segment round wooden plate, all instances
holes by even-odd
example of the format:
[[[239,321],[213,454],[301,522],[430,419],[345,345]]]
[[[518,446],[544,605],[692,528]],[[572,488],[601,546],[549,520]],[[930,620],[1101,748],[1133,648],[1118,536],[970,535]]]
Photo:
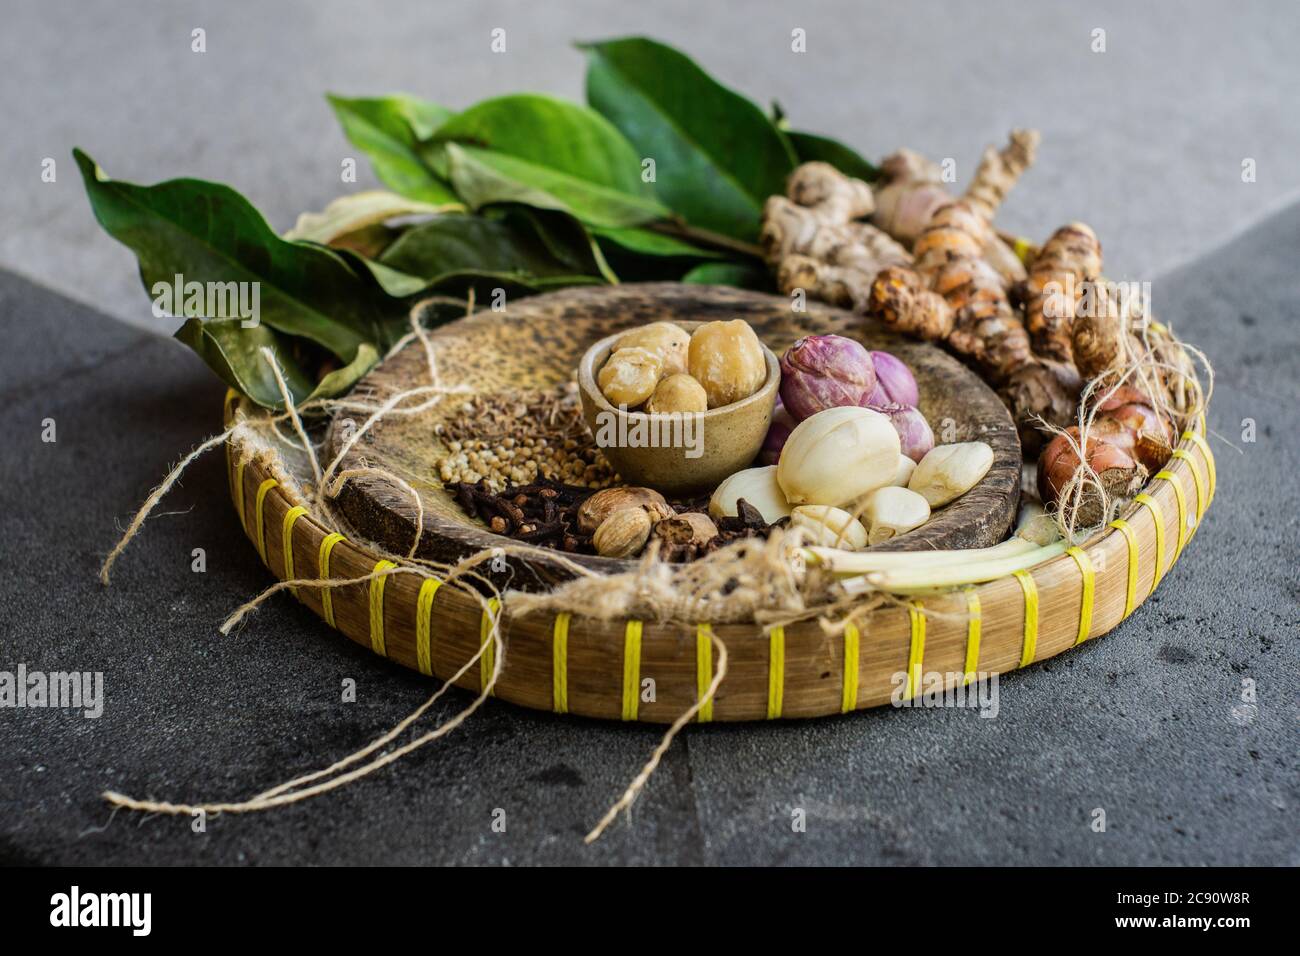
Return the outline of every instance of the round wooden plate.
[[[789,299],[723,287],[658,283],[572,289],[512,302],[504,312],[485,311],[438,328],[433,334],[442,384],[467,386],[479,395],[552,387],[571,380],[580,358],[590,344],[619,330],[659,320],[745,319],[778,355],[803,335],[832,333],[854,337],[870,348],[891,351],[913,368],[920,391],[920,406],[941,442],[982,440],[994,449],[994,464],[983,482],[920,528],[881,547],[894,550],[982,547],[1003,539],[1015,516],[1019,500],[1021,452],[1013,422],[1004,405],[977,375],[937,347],[898,337],[849,312],[813,303],[803,312],[792,311]],[[419,551],[421,557],[450,562],[509,541],[468,517],[437,479],[438,444],[432,440],[436,424],[454,413],[461,402],[449,399],[425,415],[383,418],[355,444],[339,467],[377,466],[402,477],[418,491],[425,511]],[[395,553],[407,553],[416,529],[416,509],[407,492],[384,479],[361,476],[347,482],[337,501],[346,518],[360,533]],[[352,397],[375,403],[427,381],[427,359],[417,341],[389,359],[359,383]],[[530,574],[519,576],[520,562],[511,560],[511,587],[548,587],[570,574],[544,561],[521,562]],[[341,415],[332,423],[327,436],[327,457],[333,460],[350,426]],[[607,573],[631,566],[632,562],[583,555],[578,562]]]

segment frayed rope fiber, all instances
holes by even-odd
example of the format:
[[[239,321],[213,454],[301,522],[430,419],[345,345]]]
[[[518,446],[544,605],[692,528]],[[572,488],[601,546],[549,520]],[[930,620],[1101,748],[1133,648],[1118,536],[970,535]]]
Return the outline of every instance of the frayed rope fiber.
[[[100,569],[101,583],[109,585],[112,566],[139,533],[150,513],[180,478],[186,468],[206,452],[240,437],[274,455],[275,446],[290,443],[278,426],[287,421],[292,425],[293,441],[310,469],[312,482],[308,489],[296,481],[281,482],[305,502],[303,506],[329,529],[340,527],[330,507],[345,482],[354,477],[369,475],[392,483],[411,497],[416,507],[416,531],[410,551],[404,556],[390,555],[392,566],[353,579],[299,579],[277,582],[234,610],[220,626],[220,633],[228,635],[272,596],[291,589],[336,587],[363,583],[391,574],[411,574],[438,579],[444,587],[463,579],[482,588],[462,587],[479,602],[491,630],[475,654],[410,714],[366,746],[318,770],[295,777],[244,800],[181,802],[136,798],[116,791],[103,791],[103,798],[113,806],[153,814],[182,815],[258,812],[292,804],[343,787],[454,731],[491,697],[505,665],[506,649],[501,627],[501,593],[473,568],[500,555],[503,548],[484,550],[451,567],[415,558],[425,518],[422,499],[409,483],[383,469],[366,466],[337,471],[354,443],[386,415],[416,415],[434,408],[446,395],[465,391],[443,386],[438,377],[435,350],[426,330],[418,322],[419,305],[411,313],[412,331],[395,345],[389,354],[418,338],[426,354],[429,383],[395,394],[378,406],[356,401],[317,400],[296,407],[272,349],[261,350],[279,389],[285,411],[254,417],[240,415],[231,427],[199,444],[153,489]],[[719,665],[707,692],[671,725],[643,769],[588,836],[587,843],[598,838],[622,810],[629,808],[649,779],[678,732],[712,699],[726,672],[726,648],[714,637]],[[393,746],[454,684],[479,663],[491,648],[492,674],[470,704],[434,728],[402,744]],[[369,417],[350,435],[328,466],[321,467],[301,413],[338,411],[365,412]],[[585,579],[599,576],[564,556],[524,545],[507,547],[506,552],[547,558]]]

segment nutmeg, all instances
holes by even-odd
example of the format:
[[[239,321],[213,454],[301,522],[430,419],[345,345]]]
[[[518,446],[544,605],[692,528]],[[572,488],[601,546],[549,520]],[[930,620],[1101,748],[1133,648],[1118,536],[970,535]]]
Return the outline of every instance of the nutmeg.
[[[593,538],[593,545],[599,555],[615,558],[628,558],[639,554],[646,544],[652,529],[651,517],[644,508],[633,506],[614,511],[596,528]]]
[[[719,530],[715,523],[705,514],[697,512],[687,512],[658,522],[653,528],[653,535],[663,540],[669,547],[705,546],[719,536]]]
[[[578,530],[585,534],[592,534],[614,512],[628,508],[636,507],[646,511],[654,522],[672,516],[674,511],[661,494],[653,489],[633,486],[607,488],[597,492],[582,502],[577,512]]]

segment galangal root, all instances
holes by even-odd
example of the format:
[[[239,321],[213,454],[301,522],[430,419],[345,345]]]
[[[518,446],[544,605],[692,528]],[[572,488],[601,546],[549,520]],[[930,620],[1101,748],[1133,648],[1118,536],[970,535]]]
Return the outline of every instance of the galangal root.
[[[1110,510],[1109,503],[1129,496],[1168,458],[1175,420],[1199,400],[1199,386],[1182,345],[1146,317],[1143,306],[1126,301],[1101,279],[1103,252],[1094,231],[1078,221],[1059,228],[1025,265],[997,233],[992,222],[1005,197],[1033,162],[1039,136],[1034,130],[1016,130],[1001,150],[988,147],[966,192],[955,198],[945,189],[939,166],[908,149],[886,158],[874,189],[822,162],[803,164],[790,176],[786,196],[768,199],[761,236],[765,254],[785,294],[801,289],[813,297],[869,316],[907,335],[944,343],[981,372],[1012,410],[1028,458],[1041,450],[1039,486],[1048,505],[1068,497],[1072,524],[1089,525]],[[1085,457],[1093,472],[1079,466]]]

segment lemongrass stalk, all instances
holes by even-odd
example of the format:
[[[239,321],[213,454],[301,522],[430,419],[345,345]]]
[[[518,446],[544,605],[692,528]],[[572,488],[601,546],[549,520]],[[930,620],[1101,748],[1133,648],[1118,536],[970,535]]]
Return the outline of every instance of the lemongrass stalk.
[[[1033,550],[1040,546],[1017,535],[997,545],[979,549],[946,550],[907,552],[855,552],[820,546],[804,548],[805,558],[810,565],[817,565],[840,575],[856,575],[893,570],[935,568],[974,561],[984,561],[1013,556]]]
[[[997,579],[1036,565],[1064,554],[1070,542],[1062,540],[1055,543],[1012,556],[929,569],[925,568],[871,573],[866,576],[868,584],[877,590],[891,593],[904,594],[985,582]]]
[[[913,552],[853,552],[818,546],[803,548],[805,560],[810,564],[823,567],[839,575],[855,575],[906,569],[935,569],[949,565],[988,561],[1015,556],[1055,542],[1060,536],[1056,523],[1037,505],[1026,505],[1021,512],[1021,519],[1015,534],[1008,540],[986,548]]]

